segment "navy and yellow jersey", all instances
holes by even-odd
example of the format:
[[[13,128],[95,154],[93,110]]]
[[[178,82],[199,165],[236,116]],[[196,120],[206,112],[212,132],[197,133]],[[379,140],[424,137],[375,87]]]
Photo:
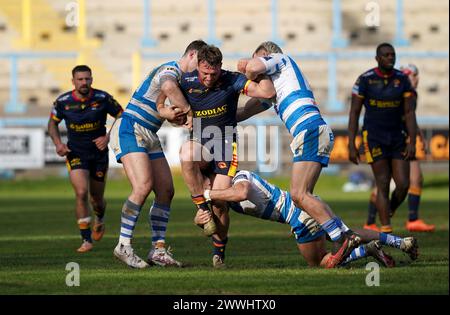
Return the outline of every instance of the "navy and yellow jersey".
[[[363,129],[382,133],[385,132],[398,132],[405,129],[404,117],[404,104],[405,98],[411,97],[414,91],[407,76],[395,68],[390,74],[383,74],[378,68],[374,68],[361,75],[357,80],[352,90],[352,94],[362,99],[365,108],[364,123]]]
[[[202,132],[206,127],[212,126],[216,126],[220,128],[223,137],[227,137],[232,136],[233,130],[237,126],[236,114],[238,103],[238,99],[241,92],[244,92],[250,81],[241,73],[222,70],[219,78],[214,87],[208,88],[201,84],[198,77],[198,70],[192,72],[183,74],[181,80],[180,86],[193,112],[193,118],[201,118],[201,128]],[[202,135],[202,141],[204,136],[212,138],[216,135]]]
[[[120,116],[123,110],[119,103],[109,94],[101,90],[91,89],[90,93],[86,98],[80,99],[75,95],[74,91],[68,92],[58,97],[54,104],[51,114],[51,118],[58,123],[64,120],[66,125],[68,136],[68,144],[69,149],[79,154],[99,152],[93,140],[106,134],[106,125],[107,113],[116,118]]]

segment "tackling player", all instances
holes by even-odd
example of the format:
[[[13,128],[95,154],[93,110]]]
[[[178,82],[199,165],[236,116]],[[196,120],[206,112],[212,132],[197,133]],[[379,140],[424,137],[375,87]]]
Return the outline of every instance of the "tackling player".
[[[272,80],[276,90],[276,99],[274,103],[275,110],[293,137],[290,147],[294,155],[292,171],[291,193],[293,201],[297,207],[301,208],[315,219],[327,233],[332,241],[337,243],[330,258],[327,261],[328,267],[333,267],[343,261],[360,242],[360,237],[352,232],[344,234],[338,226],[338,221],[327,204],[313,196],[313,190],[323,167],[328,166],[329,156],[333,147],[334,137],[331,129],[323,120],[311,89],[305,77],[293,59],[283,53],[280,47],[272,42],[265,42],[258,46],[253,55],[253,59],[241,59],[238,64],[238,70],[246,75],[248,79],[253,79],[262,74],[268,75]]]
[[[221,69],[222,63],[222,54],[218,48],[213,46],[206,46],[198,51],[198,67],[195,71],[183,74],[180,85],[193,111],[193,129],[190,140],[181,147],[180,156],[183,178],[190,191],[192,199],[198,210],[211,211],[203,195],[203,181],[202,172],[209,172],[215,176],[211,180],[213,189],[225,189],[231,187],[231,179],[235,174],[238,162],[237,153],[236,115],[238,99],[241,92],[251,97],[270,98],[276,93],[269,78],[261,78],[258,82],[250,81],[242,74]],[[214,214],[204,226],[204,233],[208,236],[212,235],[214,249],[213,260],[213,266],[218,267],[224,264],[224,255],[229,224],[228,206],[225,202],[215,201],[212,205]]]
[[[206,45],[205,41],[197,40],[189,44],[180,60],[166,63],[153,69],[134,93],[122,116],[112,130],[111,135],[111,146],[116,156],[117,161],[122,163],[126,174],[132,186],[132,191],[122,207],[120,236],[119,241],[114,250],[114,255],[129,266],[135,268],[146,268],[148,263],[164,266],[181,266],[181,263],[174,259],[170,251],[165,248],[165,236],[170,213],[171,202],[174,194],[173,180],[169,166],[162,149],[157,133],[165,119],[175,121],[188,113],[190,108],[179,88],[178,82],[183,72],[193,71],[197,65],[197,53],[200,48]],[[147,257],[147,263],[135,254],[131,244],[134,229],[144,203],[151,191],[155,192],[155,198],[148,215],[148,219],[152,234],[152,245]],[[157,108],[156,101],[161,92],[168,96],[171,103],[176,105]]]
[[[117,119],[122,113],[122,108],[109,93],[91,88],[93,80],[91,69],[85,65],[79,65],[72,69],[72,82],[74,86],[74,90],[65,93],[58,97],[54,104],[48,124],[48,132],[56,148],[58,156],[66,156],[66,164],[69,171],[69,175],[76,197],[76,216],[83,244],[76,250],[81,253],[88,252],[93,248],[92,241],[99,241],[103,236],[105,229],[104,218],[106,203],[104,198],[105,182],[108,166],[108,149],[109,135],[105,128],[107,113]],[[65,121],[68,138],[67,145],[61,141],[58,125],[63,119]],[[88,195],[95,217],[92,233],[90,228],[91,218],[89,212]]]
[[[331,253],[326,252],[325,232],[320,225],[303,210],[295,206],[290,193],[282,190],[266,181],[255,173],[240,170],[232,180],[232,187],[222,190],[206,189],[203,194],[207,200],[221,200],[226,201],[234,211],[263,219],[290,225],[297,242],[297,246],[300,252],[306,260],[309,266],[321,266],[329,268],[330,264],[326,262],[331,258]],[[411,257],[412,261],[418,258],[418,247],[416,239],[412,237],[402,238],[394,235],[359,229],[357,232],[361,237],[364,244],[353,250],[349,256],[344,262],[345,263],[368,256],[372,256],[387,267],[394,267],[395,261],[381,249],[381,244],[400,249]],[[209,213],[201,211],[193,221],[197,224],[202,224],[209,219]],[[342,222],[339,218],[335,217],[343,233],[348,233],[349,229]],[[205,177],[204,187],[209,187],[209,179]]]
[[[382,232],[391,233],[392,229],[390,222],[390,218],[406,197],[409,185],[410,160],[415,157],[416,134],[416,120],[414,108],[413,88],[407,76],[394,67],[396,57],[394,47],[386,42],[378,46],[376,50],[376,59],[378,63],[378,67],[367,71],[358,78],[353,88],[352,99],[349,121],[349,158],[354,164],[359,164],[359,156],[355,143],[356,134],[358,130],[358,122],[363,104],[365,108],[363,131],[363,141],[367,163],[371,165],[377,188],[376,207],[379,211]],[[397,186],[389,199],[389,186],[392,177]]]

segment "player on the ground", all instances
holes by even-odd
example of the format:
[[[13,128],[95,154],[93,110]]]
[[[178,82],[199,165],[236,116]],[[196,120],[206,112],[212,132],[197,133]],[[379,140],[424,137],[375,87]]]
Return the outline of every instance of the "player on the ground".
[[[419,219],[419,207],[422,189],[423,187],[423,174],[421,169],[419,160],[415,158],[410,161],[410,183],[408,193],[408,206],[409,210],[408,215],[408,220],[406,223],[406,229],[411,232],[431,232],[435,230],[435,225],[427,224],[421,219]],[[400,67],[400,69],[409,79],[414,90],[413,92],[414,110],[417,110],[417,101],[418,97],[417,92],[417,88],[419,81],[419,72],[417,67],[412,64]],[[364,227],[369,229],[378,230],[376,223],[376,213],[377,211],[375,203],[376,197],[376,187],[371,194],[369,205],[369,214],[367,222]],[[422,141],[416,141],[416,150],[421,150],[424,155],[426,141],[422,131],[416,124],[416,126],[418,137]],[[419,147],[420,142],[424,147]]]
[[[153,69],[134,93],[121,118],[113,128],[111,136],[111,147],[116,155],[117,161],[122,163],[127,176],[132,186],[132,191],[122,207],[121,226],[119,241],[114,250],[114,255],[132,268],[144,268],[151,264],[166,266],[181,266],[181,263],[174,259],[171,253],[165,246],[165,238],[166,230],[169,219],[171,203],[174,193],[173,181],[170,169],[162,149],[160,141],[156,133],[160,128],[164,120],[174,121],[188,113],[190,109],[178,85],[183,72],[189,72],[197,67],[197,51],[207,44],[199,39],[189,44],[180,60],[166,63]],[[152,245],[147,257],[147,263],[134,253],[131,243],[134,229],[143,205],[152,190],[155,194],[155,199],[149,212],[148,219],[152,234]],[[174,105],[157,108],[156,103],[157,98],[162,91]]]
[[[376,50],[376,59],[378,63],[378,67],[365,72],[357,80],[353,88],[352,101],[349,122],[349,158],[354,164],[359,164],[359,156],[355,144],[355,140],[358,129],[358,122],[363,104],[365,108],[363,131],[363,141],[367,163],[371,165],[377,188],[376,207],[379,212],[382,232],[391,233],[392,229],[390,222],[390,218],[406,197],[409,185],[410,160],[415,157],[416,134],[416,119],[414,109],[413,89],[407,76],[394,67],[396,57],[394,47],[386,42],[378,46]],[[392,177],[397,186],[389,199],[389,186]]]
[[[238,71],[246,74],[247,78],[253,79],[262,74],[268,75],[272,80],[276,90],[275,110],[286,126],[293,138],[291,149],[294,155],[292,171],[291,192],[292,198],[297,207],[301,208],[318,221],[335,245],[331,258],[327,260],[328,267],[332,268],[343,261],[360,242],[360,237],[353,232],[343,233],[338,226],[338,222],[328,205],[314,197],[313,190],[323,167],[328,166],[329,156],[333,147],[334,137],[331,129],[323,120],[311,89],[305,77],[293,59],[283,53],[280,47],[272,42],[265,42],[258,46],[253,55],[253,59],[243,59],[238,62]]]
[[[267,77],[261,78],[257,82],[249,80],[242,74],[221,69],[222,63],[222,54],[218,48],[213,46],[205,46],[198,52],[198,70],[183,74],[180,85],[193,111],[193,130],[189,141],[182,146],[180,156],[183,178],[190,191],[193,202],[199,210],[211,211],[203,195],[203,185],[202,172],[209,172],[215,177],[211,180],[213,189],[225,189],[231,186],[231,180],[236,171],[238,162],[237,153],[236,114],[239,95],[243,93],[251,97],[272,98],[275,93],[272,82]],[[218,267],[224,265],[224,256],[229,224],[227,203],[217,201],[212,204],[214,214],[204,226],[204,233],[208,236],[212,235],[213,247],[213,266]]]
[[[104,198],[105,182],[108,166],[108,149],[109,135],[105,127],[107,116],[109,114],[117,119],[122,114],[122,108],[108,93],[91,87],[93,80],[91,69],[85,65],[78,65],[72,69],[72,82],[74,86],[74,90],[63,94],[55,101],[48,124],[48,132],[56,148],[58,156],[66,156],[66,164],[69,171],[69,175],[76,197],[76,216],[83,244],[76,250],[81,253],[90,251],[93,247],[93,240],[98,241],[103,237],[105,230],[104,218],[106,206],[106,202]],[[58,124],[65,119],[68,140],[67,145],[61,141]],[[91,218],[89,211],[89,201],[95,215],[92,233],[90,228]]]
[[[325,232],[319,224],[305,212],[294,205],[290,193],[282,190],[266,181],[255,173],[241,170],[237,172],[232,181],[232,187],[223,190],[205,189],[204,196],[209,200],[220,200],[227,201],[232,209],[239,213],[246,214],[263,219],[290,225],[297,242],[297,247],[310,266],[328,266],[327,261],[332,254],[326,252]],[[369,230],[358,229],[356,232],[361,236],[362,240],[366,244],[354,249],[344,263],[368,256],[373,256],[386,267],[394,267],[395,261],[381,249],[381,244],[400,249],[409,255],[412,260],[417,259],[418,251],[418,245],[416,239],[412,237],[402,238],[391,234],[379,233]],[[197,224],[201,224],[209,219],[209,214],[205,212],[200,212],[193,221]],[[339,218],[335,218],[344,233],[349,230]],[[209,187],[209,179],[205,177],[204,187]]]

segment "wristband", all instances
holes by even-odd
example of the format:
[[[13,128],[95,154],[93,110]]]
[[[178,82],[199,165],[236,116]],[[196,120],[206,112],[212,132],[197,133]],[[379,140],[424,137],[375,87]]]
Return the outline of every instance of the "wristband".
[[[204,191],[204,194],[203,194],[206,201],[209,202],[211,201],[210,194],[211,191],[208,189]]]

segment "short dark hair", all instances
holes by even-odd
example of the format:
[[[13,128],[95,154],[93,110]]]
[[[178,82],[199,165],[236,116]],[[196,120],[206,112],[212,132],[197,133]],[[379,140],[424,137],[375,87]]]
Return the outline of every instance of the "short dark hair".
[[[395,52],[395,49],[392,44],[385,42],[380,44],[379,44],[376,49],[376,54],[378,57],[381,53],[381,49],[385,47],[389,47],[393,49]]]
[[[193,50],[198,51],[202,48],[206,46],[208,46],[208,44],[202,40],[199,39],[199,40],[192,41],[186,48],[184,53],[183,56],[187,55],[189,51]]]
[[[202,60],[203,61],[207,62],[209,65],[213,67],[220,66],[222,63],[223,56],[219,48],[218,48],[213,45],[209,45],[202,47],[198,52],[197,56],[198,62],[199,64]]]
[[[74,77],[75,73],[80,72],[90,72],[92,76],[92,70],[86,65],[79,65],[75,66],[72,70],[72,77]]]

